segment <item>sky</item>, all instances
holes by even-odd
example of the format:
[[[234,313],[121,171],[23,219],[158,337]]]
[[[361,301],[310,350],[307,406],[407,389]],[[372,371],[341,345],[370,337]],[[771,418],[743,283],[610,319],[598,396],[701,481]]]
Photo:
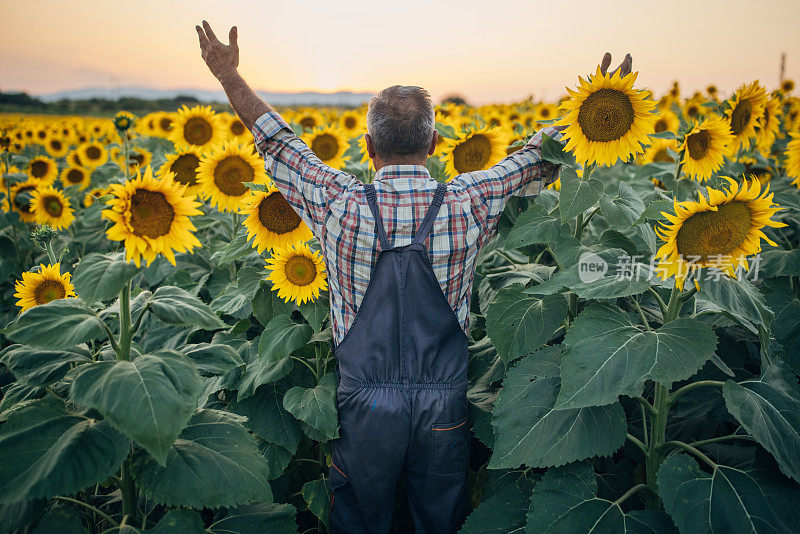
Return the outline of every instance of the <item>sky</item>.
[[[40,94],[90,87],[146,86],[161,89],[189,88],[215,90],[221,88],[202,61],[195,25],[206,19],[224,43],[231,25],[238,25],[241,73],[254,90],[279,92],[352,90],[373,92],[394,84],[417,85],[428,88],[435,100],[457,93],[473,104],[513,102],[532,96],[537,99],[554,100],[578,84],[578,76],[593,72],[606,50],[612,53],[614,68],[630,51],[638,78],[637,85],[663,94],[678,79],[685,95],[714,82],[725,96],[745,82],[759,79],[769,90],[778,84],[781,52],[787,53],[786,78],[800,80],[800,0],[675,0],[655,2],[648,0],[505,0],[500,2],[463,0],[338,1],[322,0],[283,1],[189,0],[76,0],[68,2],[50,0],[0,1],[0,90]]]

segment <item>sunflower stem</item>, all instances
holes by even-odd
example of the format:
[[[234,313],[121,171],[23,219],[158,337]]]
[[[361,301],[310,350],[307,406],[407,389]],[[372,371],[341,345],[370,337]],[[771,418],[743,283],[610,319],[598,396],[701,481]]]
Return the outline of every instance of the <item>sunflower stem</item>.
[[[53,499],[58,500],[76,505],[81,506],[93,512],[107,521],[114,526],[119,526],[119,523],[117,522],[111,517],[99,509],[83,501],[64,496],[54,496]]]
[[[137,491],[130,469],[130,455],[125,461],[122,468],[122,485],[120,488],[122,496],[123,514],[123,521],[127,516],[134,520],[136,512]]]
[[[701,460],[713,469],[716,469],[717,465],[716,463],[712,461],[709,457],[696,448],[683,442],[679,441],[669,441],[662,444],[662,447],[672,446],[683,449],[691,453]]]
[[[635,307],[643,322],[643,324],[648,331],[651,331],[652,329],[649,324],[638,302],[635,298],[631,297],[631,299],[633,302]]]
[[[703,387],[722,387],[725,382],[712,380],[703,380],[699,381],[695,381],[680,388],[671,393],[668,398],[668,403],[671,405],[675,403],[677,399],[692,390]]]
[[[119,298],[120,300],[120,313],[119,317],[120,323],[119,350],[118,355],[118,359],[127,361],[131,360],[130,350],[132,334],[132,330],[130,310],[130,293],[131,295],[130,280],[124,284]]]
[[[52,247],[52,238],[51,238],[46,241],[45,245],[45,249],[49,259],[51,265],[55,265],[57,262],[54,251]]]
[[[662,313],[662,315],[666,315],[667,308],[666,304],[661,297],[651,285],[648,290],[654,297]]]

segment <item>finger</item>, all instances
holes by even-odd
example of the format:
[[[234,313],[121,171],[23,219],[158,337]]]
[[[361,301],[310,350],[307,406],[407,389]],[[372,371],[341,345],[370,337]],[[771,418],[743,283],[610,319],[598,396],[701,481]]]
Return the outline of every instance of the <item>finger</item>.
[[[207,21],[203,20],[203,26],[209,39],[209,41],[213,43],[217,43],[221,44],[221,43],[216,36]]]
[[[236,26],[233,26],[230,31],[229,34],[229,46],[230,46],[235,49],[238,49],[238,30]]]
[[[198,34],[200,46],[202,50],[203,49],[209,44],[208,40],[205,35],[202,28],[198,25],[197,24],[196,29]]]
[[[611,63],[611,54],[607,52],[604,55],[600,65],[601,71],[602,74],[606,74],[607,70]]]
[[[632,56],[629,54],[627,54],[625,62],[625,66],[622,72],[626,75],[631,73],[632,69]]]

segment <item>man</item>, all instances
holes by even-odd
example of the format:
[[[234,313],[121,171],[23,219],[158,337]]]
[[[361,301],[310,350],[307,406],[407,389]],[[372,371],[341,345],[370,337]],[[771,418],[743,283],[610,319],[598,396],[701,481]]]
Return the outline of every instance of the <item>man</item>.
[[[560,140],[560,128],[548,127],[533,136],[525,146],[487,170],[461,174],[446,184],[433,181],[424,165],[437,146],[433,107],[427,92],[418,87],[394,86],[383,90],[371,100],[367,115],[366,149],[377,171],[373,184],[363,184],[353,176],[325,165],[292,131],[285,121],[253,92],[238,73],[237,27],[230,29],[228,46],[220,42],[206,21],[197,28],[203,59],[222,85],[237,115],[253,134],[258,149],[276,186],[319,240],[326,262],[337,370],[340,437],[332,441],[332,465],[328,473],[331,492],[330,524],[335,533],[384,533],[390,531],[397,478],[404,476],[416,533],[456,532],[469,510],[467,487],[469,432],[466,395],[469,306],[477,251],[497,233],[497,222],[510,195],[533,197],[558,177],[558,166],[541,160],[542,133]],[[630,54],[619,68],[625,74],[631,71]],[[611,61],[607,53],[601,65],[604,73]]]

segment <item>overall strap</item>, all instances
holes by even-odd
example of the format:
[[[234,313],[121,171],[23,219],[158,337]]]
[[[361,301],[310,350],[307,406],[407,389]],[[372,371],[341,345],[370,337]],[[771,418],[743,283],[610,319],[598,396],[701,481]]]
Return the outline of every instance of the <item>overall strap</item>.
[[[390,245],[386,235],[385,230],[380,217],[380,213],[377,204],[374,184],[370,183],[365,184],[365,190],[368,203],[374,218],[382,250],[390,249]]]
[[[428,235],[436,218],[442,203],[446,189],[446,183],[443,182],[438,184],[433,200],[417,233],[412,242],[412,244],[418,244],[424,242]]]

